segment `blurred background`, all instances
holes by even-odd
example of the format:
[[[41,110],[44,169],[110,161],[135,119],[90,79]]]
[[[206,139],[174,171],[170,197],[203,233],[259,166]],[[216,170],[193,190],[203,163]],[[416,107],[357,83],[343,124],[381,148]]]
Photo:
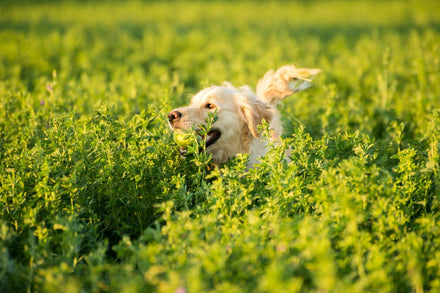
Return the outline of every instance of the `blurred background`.
[[[268,70],[288,63],[301,67],[317,67],[324,70],[317,80],[319,101],[307,96],[295,104],[301,121],[324,114],[329,103],[334,103],[328,96],[334,95],[354,112],[362,111],[363,104],[374,104],[371,113],[358,113],[372,117],[382,110],[391,108],[400,114],[415,102],[416,109],[421,103],[411,91],[404,94],[413,96],[401,104],[402,99],[393,97],[397,90],[414,91],[413,85],[402,86],[409,82],[422,91],[415,95],[430,96],[430,87],[437,87],[433,81],[437,78],[439,65],[438,32],[440,28],[439,1],[433,1],[172,1],[1,1],[0,33],[1,43],[0,76],[3,88],[20,87],[32,92],[35,105],[47,97],[46,84],[52,80],[55,71],[57,84],[53,90],[58,99],[49,103],[87,115],[102,104],[115,104],[118,112],[126,116],[137,113],[149,103],[154,103],[168,109],[187,103],[190,96],[204,86],[229,81],[238,86],[247,84],[254,88],[259,78]],[[311,122],[312,132],[322,134],[321,127]],[[364,118],[353,117],[355,125],[365,122]],[[326,121],[332,124],[330,128],[340,130],[334,121]]]

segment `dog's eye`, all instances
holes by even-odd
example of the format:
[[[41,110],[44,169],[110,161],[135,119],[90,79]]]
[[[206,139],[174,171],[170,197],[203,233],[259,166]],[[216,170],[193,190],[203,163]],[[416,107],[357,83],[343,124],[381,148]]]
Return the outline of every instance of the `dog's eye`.
[[[210,109],[214,109],[215,107],[213,104],[209,103],[208,102],[205,106],[205,108]]]

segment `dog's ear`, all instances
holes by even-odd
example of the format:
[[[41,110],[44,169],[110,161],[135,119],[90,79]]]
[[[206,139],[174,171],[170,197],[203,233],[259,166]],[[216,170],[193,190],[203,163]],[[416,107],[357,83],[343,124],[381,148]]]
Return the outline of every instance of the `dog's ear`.
[[[238,103],[242,117],[249,129],[251,133],[255,138],[260,136],[258,129],[258,124],[259,126],[264,118],[268,123],[271,121],[273,114],[270,107],[269,108],[266,104],[259,100],[254,98],[251,98],[243,94],[240,94],[238,99],[239,103]]]
[[[322,70],[318,69],[297,68],[292,65],[286,65],[277,70],[276,72],[272,70],[267,72],[257,85],[257,96],[263,101],[272,106],[276,106],[279,101],[292,94],[305,89],[311,86],[311,79]]]

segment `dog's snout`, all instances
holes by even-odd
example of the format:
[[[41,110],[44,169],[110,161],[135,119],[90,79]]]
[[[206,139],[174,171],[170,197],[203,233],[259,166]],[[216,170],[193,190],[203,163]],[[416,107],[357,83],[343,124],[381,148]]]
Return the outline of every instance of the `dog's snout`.
[[[182,117],[182,113],[176,110],[172,110],[172,111],[168,113],[168,118],[169,122],[173,122],[177,120],[181,117]]]

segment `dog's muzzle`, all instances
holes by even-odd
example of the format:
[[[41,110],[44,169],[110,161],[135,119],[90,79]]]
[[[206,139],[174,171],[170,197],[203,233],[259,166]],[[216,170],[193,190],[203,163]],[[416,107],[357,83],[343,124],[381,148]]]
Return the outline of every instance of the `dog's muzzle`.
[[[205,143],[205,149],[212,145],[221,137],[221,133],[219,130],[215,129],[212,130],[207,133]],[[188,151],[186,148],[182,147],[181,146],[179,152],[182,157],[186,157],[188,153]],[[199,147],[199,152],[201,152],[203,151],[203,147]]]

